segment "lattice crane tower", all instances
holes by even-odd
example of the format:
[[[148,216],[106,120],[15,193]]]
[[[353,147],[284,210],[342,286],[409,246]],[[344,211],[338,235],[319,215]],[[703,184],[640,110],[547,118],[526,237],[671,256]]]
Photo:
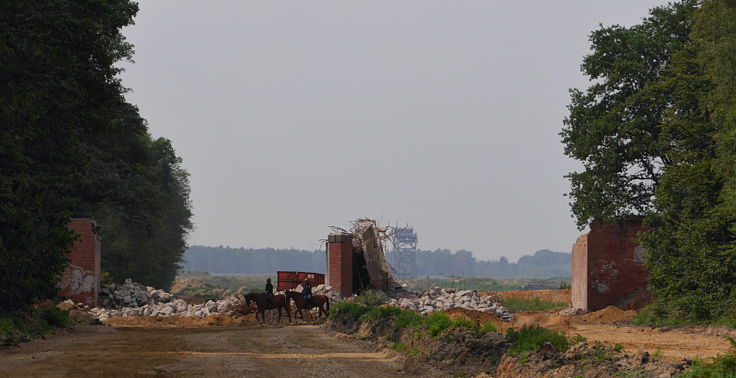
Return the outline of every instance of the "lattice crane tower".
[[[397,227],[397,231],[392,235],[393,247],[393,266],[398,277],[416,277],[420,271],[417,263],[417,244],[418,238],[412,227],[400,228]]]

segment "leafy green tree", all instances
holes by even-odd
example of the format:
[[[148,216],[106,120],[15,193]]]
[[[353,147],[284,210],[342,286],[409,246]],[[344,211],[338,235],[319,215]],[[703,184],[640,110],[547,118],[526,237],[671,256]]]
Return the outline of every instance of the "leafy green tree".
[[[66,227],[72,213],[69,189],[80,176],[89,158],[85,150],[84,139],[87,134],[108,124],[105,115],[110,103],[122,95],[113,63],[128,56],[131,50],[120,33],[122,27],[131,23],[137,7],[133,2],[96,0],[78,1],[40,1],[6,1],[0,4],[0,132],[0,311],[12,311],[24,308],[34,301],[55,295],[58,279],[67,262],[65,253],[71,245],[73,236]]]
[[[570,194],[572,211],[581,229],[593,221],[609,221],[642,214],[652,209],[652,197],[657,187],[663,166],[669,163],[669,144],[662,143],[660,121],[669,105],[667,99],[652,85],[666,76],[672,53],[681,49],[688,42],[691,27],[689,15],[695,7],[695,1],[688,0],[651,10],[651,15],[640,24],[627,28],[619,26],[603,27],[591,33],[592,52],[583,59],[582,70],[594,83],[585,91],[571,90],[570,114],[561,133],[566,155],[583,162],[584,171],[570,173],[571,189]]]
[[[733,52],[736,45],[736,2],[715,0],[703,2],[701,7],[694,15],[692,42],[687,48],[675,55],[671,79],[661,84],[672,95],[672,107],[663,125],[673,145],[673,164],[669,165],[662,176],[662,183],[656,193],[655,205],[657,212],[647,216],[652,230],[643,236],[643,241],[648,250],[648,262],[652,283],[659,296],[661,316],[683,317],[698,321],[736,315],[736,214],[733,205],[734,166],[736,151],[733,147],[736,104],[733,97],[736,92],[736,57]]]

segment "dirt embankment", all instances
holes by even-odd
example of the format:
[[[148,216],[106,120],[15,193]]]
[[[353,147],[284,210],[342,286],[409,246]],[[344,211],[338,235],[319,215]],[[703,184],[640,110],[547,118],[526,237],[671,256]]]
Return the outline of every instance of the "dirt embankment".
[[[611,346],[620,344],[628,354],[644,351],[654,354],[658,354],[668,361],[677,361],[687,358],[708,358],[733,351],[731,344],[723,336],[736,336],[735,330],[723,328],[689,327],[651,327],[630,325],[637,312],[630,310],[623,310],[610,306],[605,309],[580,315],[561,315],[553,311],[516,313],[512,322],[502,322],[487,314],[456,308],[449,311],[452,317],[462,316],[472,321],[493,323],[500,332],[505,332],[510,328],[518,329],[525,325],[535,325],[564,332],[570,337],[581,335],[591,343],[598,342]]]

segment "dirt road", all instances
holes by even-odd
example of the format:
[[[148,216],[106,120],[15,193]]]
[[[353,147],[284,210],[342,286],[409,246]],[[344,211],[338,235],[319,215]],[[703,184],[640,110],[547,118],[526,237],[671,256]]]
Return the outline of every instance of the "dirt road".
[[[74,334],[31,342],[10,350],[0,351],[0,376],[201,376],[318,377],[342,377],[365,376],[384,377],[414,375],[404,369],[404,360],[393,353],[374,349],[348,338],[332,335],[320,326],[304,325],[281,327],[246,325],[226,325],[221,327],[156,328],[146,327],[120,328],[89,326],[78,329]]]

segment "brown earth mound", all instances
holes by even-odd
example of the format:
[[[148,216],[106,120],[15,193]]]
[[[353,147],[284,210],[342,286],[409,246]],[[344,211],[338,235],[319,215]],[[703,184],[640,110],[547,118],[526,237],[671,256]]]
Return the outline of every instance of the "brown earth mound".
[[[613,306],[609,306],[601,310],[574,317],[576,322],[576,323],[589,324],[609,323],[630,322],[636,315],[636,311],[630,310],[623,310]]]
[[[463,308],[455,307],[456,308],[451,308],[446,311],[450,318],[454,320],[459,317],[462,317],[469,320],[474,323],[484,324],[489,323],[493,324],[498,330],[502,327],[501,323],[503,323],[498,317],[492,314],[485,312],[467,309]]]

